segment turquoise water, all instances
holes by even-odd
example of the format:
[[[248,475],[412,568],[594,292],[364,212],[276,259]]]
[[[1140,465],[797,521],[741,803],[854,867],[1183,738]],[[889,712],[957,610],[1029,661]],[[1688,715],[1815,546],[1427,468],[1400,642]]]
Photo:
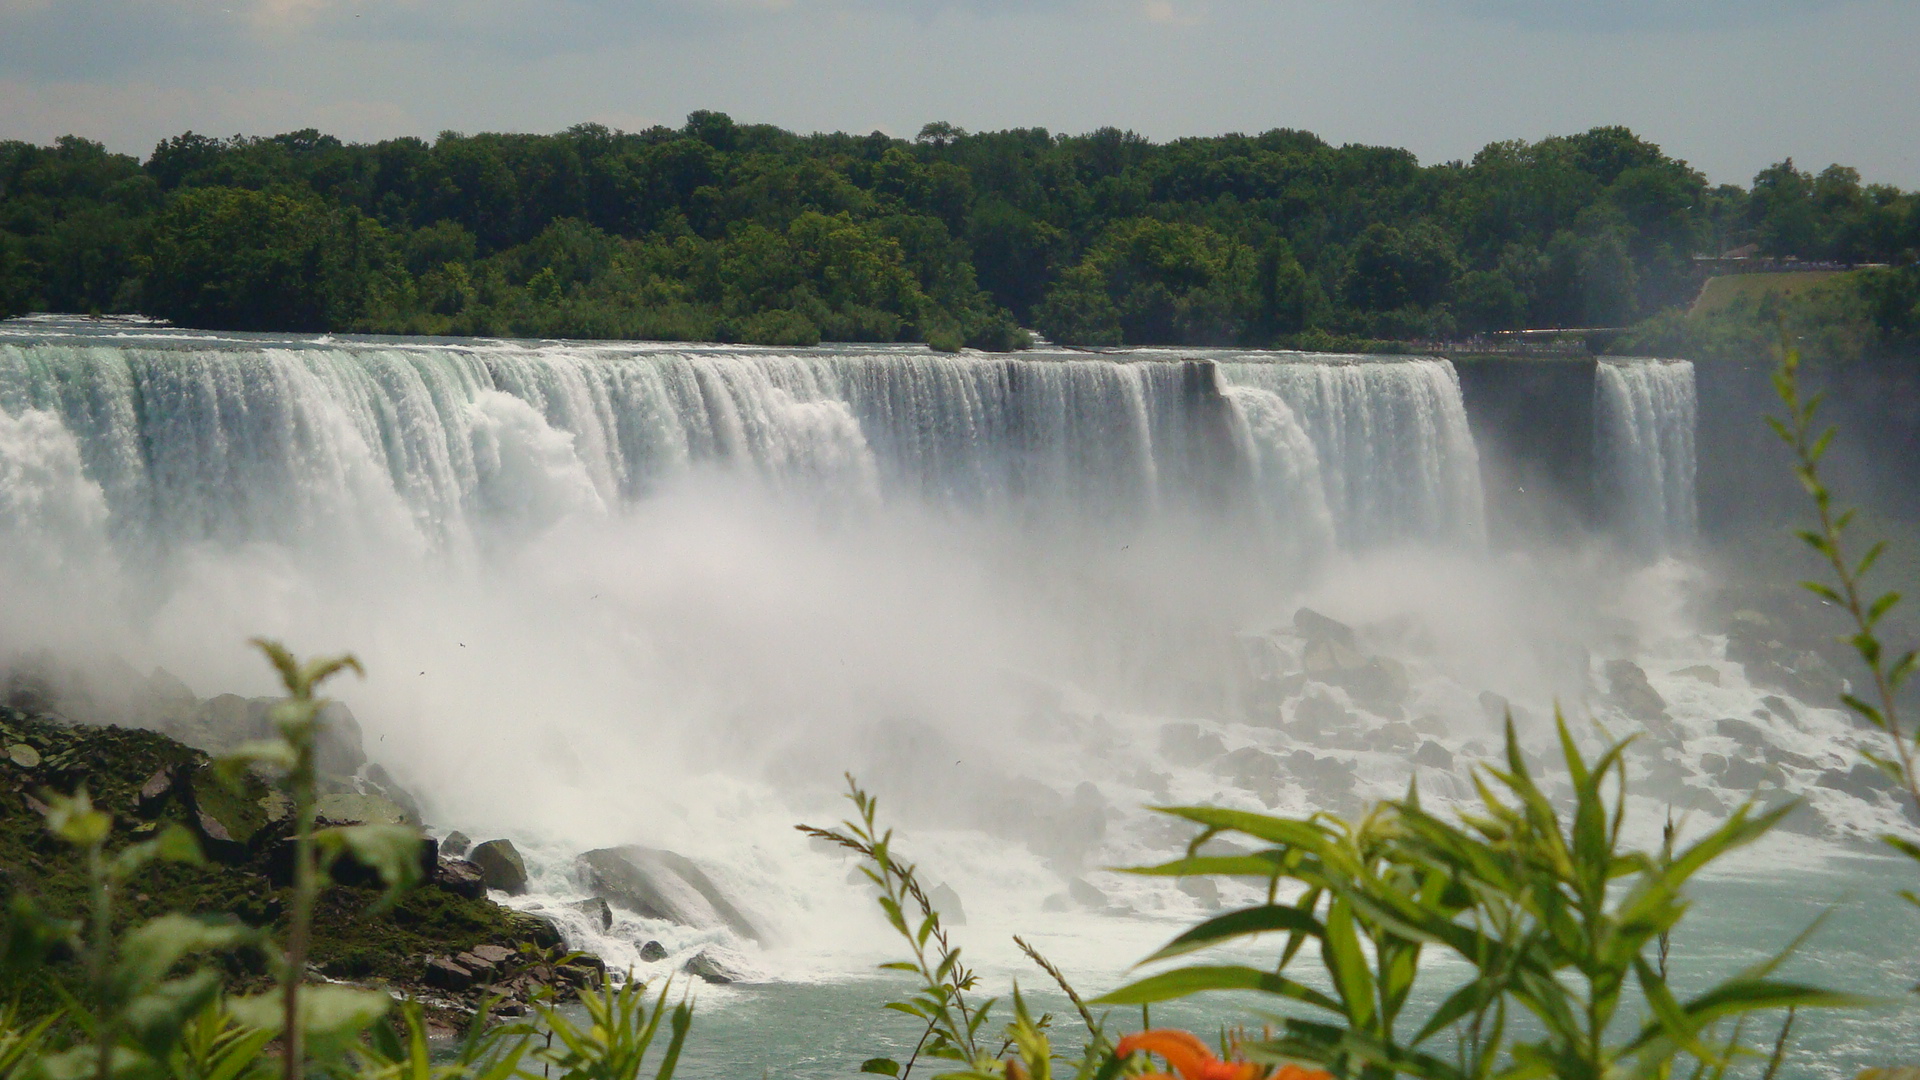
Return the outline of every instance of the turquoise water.
[[[1893,894],[1914,876],[1899,862],[1864,857],[1833,859],[1825,868],[1702,879],[1692,891],[1697,905],[1673,941],[1672,978],[1682,996],[1767,957],[1827,911],[1827,920],[1778,974],[1782,977],[1883,997],[1889,1004],[1874,1009],[1803,1014],[1796,1022],[1791,1049],[1779,1075],[1786,1078],[1854,1077],[1862,1067],[1920,1060],[1920,1002],[1905,991],[1920,978],[1920,913]],[[691,1080],[734,1080],[777,1076],[811,1080],[854,1076],[867,1057],[908,1055],[921,1031],[910,1019],[880,1006],[911,987],[905,980],[875,977],[817,984],[741,987],[701,1003],[680,1073]],[[1208,1033],[1224,1025],[1258,1022],[1251,1010],[1263,1005],[1241,994],[1155,1006],[1152,1022]],[[1078,1049],[1080,1025],[1065,997],[1045,990],[1046,977],[1036,970],[1020,979],[1035,1007],[1055,1013],[1061,1043]],[[1437,964],[1429,990],[1407,1015],[1420,1016],[1446,991],[1449,965]],[[1753,1041],[1768,1049],[1779,1027],[1778,1016],[1752,1024]],[[1139,1025],[1137,1009],[1113,1010],[1114,1026],[1121,1031]],[[1762,1064],[1756,1060],[1737,1073],[1757,1076]],[[1108,986],[1091,981],[1077,988],[1091,994]]]

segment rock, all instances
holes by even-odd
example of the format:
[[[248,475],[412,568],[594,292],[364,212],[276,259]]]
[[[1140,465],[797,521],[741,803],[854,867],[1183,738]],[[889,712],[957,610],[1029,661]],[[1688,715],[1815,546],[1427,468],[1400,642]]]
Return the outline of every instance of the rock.
[[[453,961],[467,970],[476,981],[489,980],[497,973],[498,964],[469,952],[463,952],[453,956]]]
[[[1219,886],[1213,879],[1205,877],[1184,877],[1177,880],[1177,889],[1194,898],[1207,908],[1217,908],[1220,904]]]
[[[744,977],[736,968],[710,950],[702,949],[682,965],[682,970],[709,983],[718,984],[725,984],[743,981]]]
[[[639,959],[643,962],[653,963],[666,959],[668,955],[667,949],[657,940],[648,940],[639,948]]]
[[[488,888],[503,891],[513,896],[525,893],[528,879],[524,861],[510,840],[498,839],[479,844],[470,851],[469,860],[478,867]]]
[[[597,896],[565,905],[570,909],[586,915],[589,922],[603,932],[610,930],[613,920],[612,911],[606,900]]]
[[[643,917],[661,919],[700,929],[726,928],[750,940],[761,941],[759,931],[738,908],[725,897],[706,873],[690,860],[674,852],[637,846],[593,850],[581,856],[581,863],[593,891],[611,903]]]
[[[1755,749],[1770,747],[1771,743],[1765,732],[1751,722],[1728,718],[1716,721],[1715,728],[1717,734],[1730,738],[1741,745]]]
[[[1367,664],[1368,658],[1352,646],[1335,641],[1320,640],[1310,643],[1303,654],[1302,663],[1304,671],[1310,676],[1325,682],[1336,682],[1344,673],[1362,668]]]
[[[1815,782],[1821,786],[1844,792],[1858,798],[1871,801],[1877,794],[1896,790],[1898,784],[1878,768],[1865,762],[1853,766],[1851,770],[1844,772],[1837,769],[1829,769],[1822,773]]]
[[[1357,723],[1352,714],[1322,691],[1315,691],[1304,696],[1294,705],[1294,721],[1312,735],[1323,735],[1352,729]]]
[[[1668,800],[1673,808],[1684,811],[1698,811],[1718,816],[1726,813],[1727,809],[1717,796],[1702,787],[1682,783]]]
[[[1277,802],[1282,772],[1279,758],[1255,747],[1246,747],[1228,754],[1217,763],[1218,770],[1240,787],[1256,794],[1269,804]]]
[[[466,968],[450,958],[441,957],[430,959],[426,964],[423,980],[428,986],[456,993],[470,989],[474,983],[474,975]]]
[[[33,747],[25,743],[15,743],[6,748],[6,756],[14,765],[26,770],[36,769],[41,765],[42,759],[40,753]]]
[[[356,786],[368,793],[388,799],[403,811],[407,823],[418,825],[423,819],[417,802],[409,792],[395,780],[387,770],[376,762],[363,767]]]
[[[1797,713],[1784,699],[1776,695],[1768,695],[1761,699],[1762,703],[1770,712],[1791,724],[1796,724],[1800,721]]]
[[[1652,688],[1643,669],[1632,660],[1609,660],[1604,668],[1609,684],[1609,697],[1631,717],[1645,724],[1664,726],[1670,722],[1664,699]]]
[[[1494,724],[1505,724],[1510,714],[1519,723],[1519,718],[1509,700],[1502,695],[1489,691],[1483,691],[1478,695],[1478,700],[1487,719]]]
[[[503,964],[519,955],[515,950],[495,944],[482,944],[474,947],[470,950],[472,954],[496,965]]]
[[[1391,657],[1377,656],[1371,658],[1362,666],[1344,673],[1341,683],[1355,702],[1376,712],[1391,710],[1397,717],[1399,707],[1411,693],[1410,679],[1404,665]]]
[[[457,830],[450,833],[441,843],[441,851],[449,857],[459,858],[465,856],[472,845],[471,839],[463,833]]]
[[[1707,665],[1696,665],[1673,672],[1675,676],[1691,677],[1714,686],[1721,686],[1721,676],[1719,670]]]
[[[316,813],[319,820],[329,825],[341,826],[358,825],[394,825],[411,824],[408,813],[395,802],[377,795],[340,793],[320,795],[316,802]]]
[[[1331,642],[1352,650],[1358,646],[1354,630],[1350,626],[1305,607],[1296,610],[1293,620],[1295,631],[1310,642]]]
[[[1159,740],[1160,752],[1165,759],[1177,765],[1197,766],[1221,757],[1227,752],[1219,734],[1203,733],[1199,725],[1192,723],[1179,723],[1162,726]]]
[[[1109,905],[1109,899],[1102,890],[1081,878],[1072,878],[1068,884],[1068,896],[1081,906],[1097,910],[1105,910]]]
[[[928,899],[935,911],[939,913],[944,924],[950,927],[958,927],[968,925],[963,905],[959,894],[947,884],[941,883],[928,892]]]
[[[1778,769],[1762,763],[1744,759],[1731,759],[1720,773],[1720,781],[1726,787],[1737,790],[1752,791],[1769,782],[1779,784],[1783,778]]]
[[[1403,751],[1412,749],[1420,743],[1418,735],[1410,725],[1404,722],[1392,722],[1384,725],[1372,734],[1370,741],[1374,748],[1386,751]]]
[[[175,779],[174,769],[163,768],[153,773],[142,785],[137,797],[136,809],[142,816],[151,817],[159,813],[173,791]]]
[[[446,859],[439,862],[431,880],[434,885],[442,889],[468,899],[481,899],[485,897],[486,887],[483,874],[478,866],[464,859]]]
[[[1054,913],[1065,912],[1071,909],[1072,905],[1071,897],[1064,893],[1049,894],[1043,901],[1042,908],[1043,912]]]
[[[1702,771],[1710,775],[1716,776],[1724,772],[1728,766],[1730,759],[1723,755],[1715,753],[1702,754],[1698,763]]]
[[[1452,770],[1454,762],[1454,755],[1442,745],[1432,740],[1426,740],[1420,744],[1412,759],[1415,766],[1423,766],[1441,770]]]

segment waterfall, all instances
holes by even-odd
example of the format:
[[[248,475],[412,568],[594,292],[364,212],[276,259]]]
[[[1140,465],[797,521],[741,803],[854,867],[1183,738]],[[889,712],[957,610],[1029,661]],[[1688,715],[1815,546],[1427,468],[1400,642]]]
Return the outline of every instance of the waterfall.
[[[1451,365],[1442,360],[1245,362],[947,357],[896,349],[812,352],[505,343],[430,345],[49,335],[0,343],[0,407],[11,417],[46,414],[74,439],[88,480],[106,501],[116,542],[137,550],[200,542],[360,546],[465,557],[502,537],[542,529],[572,514],[607,514],[702,468],[718,467],[780,490],[849,505],[915,498],[951,508],[1046,520],[1071,516],[1120,531],[1172,514],[1228,514],[1310,549],[1418,539],[1479,540],[1482,530],[1476,459]]]
[[[1601,508],[1612,531],[1631,549],[1650,556],[1685,550],[1697,536],[1695,432],[1697,411],[1695,373],[1692,362],[1633,358],[1605,358],[1595,366],[1595,469]]]

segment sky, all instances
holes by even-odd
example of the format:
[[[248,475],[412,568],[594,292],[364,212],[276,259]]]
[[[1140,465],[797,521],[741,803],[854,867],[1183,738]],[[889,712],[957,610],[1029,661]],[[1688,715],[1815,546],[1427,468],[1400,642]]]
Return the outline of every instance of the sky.
[[[1157,139],[1296,127],[1332,141],[1408,147],[1425,162],[1470,158],[1482,145],[1622,123],[1703,171],[1712,182],[1747,183],[1758,170],[1790,156],[1803,168],[1850,164],[1868,181],[1920,188],[1920,0],[763,0],[0,0],[0,137],[44,142],[71,132],[144,157],[161,138],[184,132],[262,135],[312,127],[355,141],[452,131],[555,131],[586,121],[634,131],[707,108],[800,131],[882,131],[907,138],[935,119],[975,131],[1024,126],[1076,133],[1112,125]]]

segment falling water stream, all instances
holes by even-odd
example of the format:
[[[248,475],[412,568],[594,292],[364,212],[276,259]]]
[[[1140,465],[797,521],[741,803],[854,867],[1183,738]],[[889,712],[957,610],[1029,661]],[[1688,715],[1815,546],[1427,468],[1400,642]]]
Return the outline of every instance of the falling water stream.
[[[1695,394],[1690,364],[1603,361],[1595,374],[1596,461],[1619,554],[1588,547],[1488,552],[1479,459],[1454,369],[1446,360],[1206,351],[944,356],[895,345],[783,350],[599,343],[290,338],[27,320],[0,325],[0,659],[50,653],[143,674],[161,667],[202,694],[269,691],[243,639],[275,634],[302,651],[356,649],[371,678],[345,690],[374,756],[419,796],[432,828],[512,838],[528,856],[535,889],[512,902],[548,915],[615,968],[664,975],[701,949],[721,949],[749,982],[705,988],[690,1074],[839,1076],[911,1035],[873,1007],[888,990],[869,973],[892,949],[841,858],[807,846],[790,825],[837,819],[843,770],[872,786],[930,877],[964,898],[968,941],[988,978],[1036,985],[1007,938],[1022,931],[1097,990],[1216,900],[1106,869],[1164,856],[1184,835],[1140,807],[1189,800],[1296,814],[1401,794],[1410,776],[1441,806],[1472,796],[1464,774],[1496,746],[1501,701],[1543,750],[1555,702],[1621,732],[1639,727],[1607,665],[1631,658],[1665,704],[1673,752],[1633,759],[1642,835],[1674,804],[1707,821],[1749,794],[1701,763],[1741,755],[1747,724],[1772,748],[1762,795],[1805,794],[1812,824],[1702,887],[1698,947],[1680,960],[1683,981],[1745,961],[1793,935],[1820,904],[1852,894],[1802,963],[1849,986],[1891,991],[1920,971],[1920,953],[1877,947],[1867,928],[1891,916],[1885,865],[1846,855],[1898,812],[1815,781],[1852,765],[1860,735],[1830,701],[1787,699],[1748,682],[1723,633],[1691,624]],[[693,856],[757,926],[759,940],[617,912],[609,930],[567,906],[589,892],[575,855],[634,842]],[[1344,619],[1400,676],[1390,701],[1302,679],[1301,605]],[[1905,1017],[1808,1023],[1802,1075],[1847,1075],[1883,1048],[1920,1049]],[[1231,1014],[1216,1002],[1164,1014],[1208,1024]],[[669,959],[641,961],[644,942],[660,941]]]

